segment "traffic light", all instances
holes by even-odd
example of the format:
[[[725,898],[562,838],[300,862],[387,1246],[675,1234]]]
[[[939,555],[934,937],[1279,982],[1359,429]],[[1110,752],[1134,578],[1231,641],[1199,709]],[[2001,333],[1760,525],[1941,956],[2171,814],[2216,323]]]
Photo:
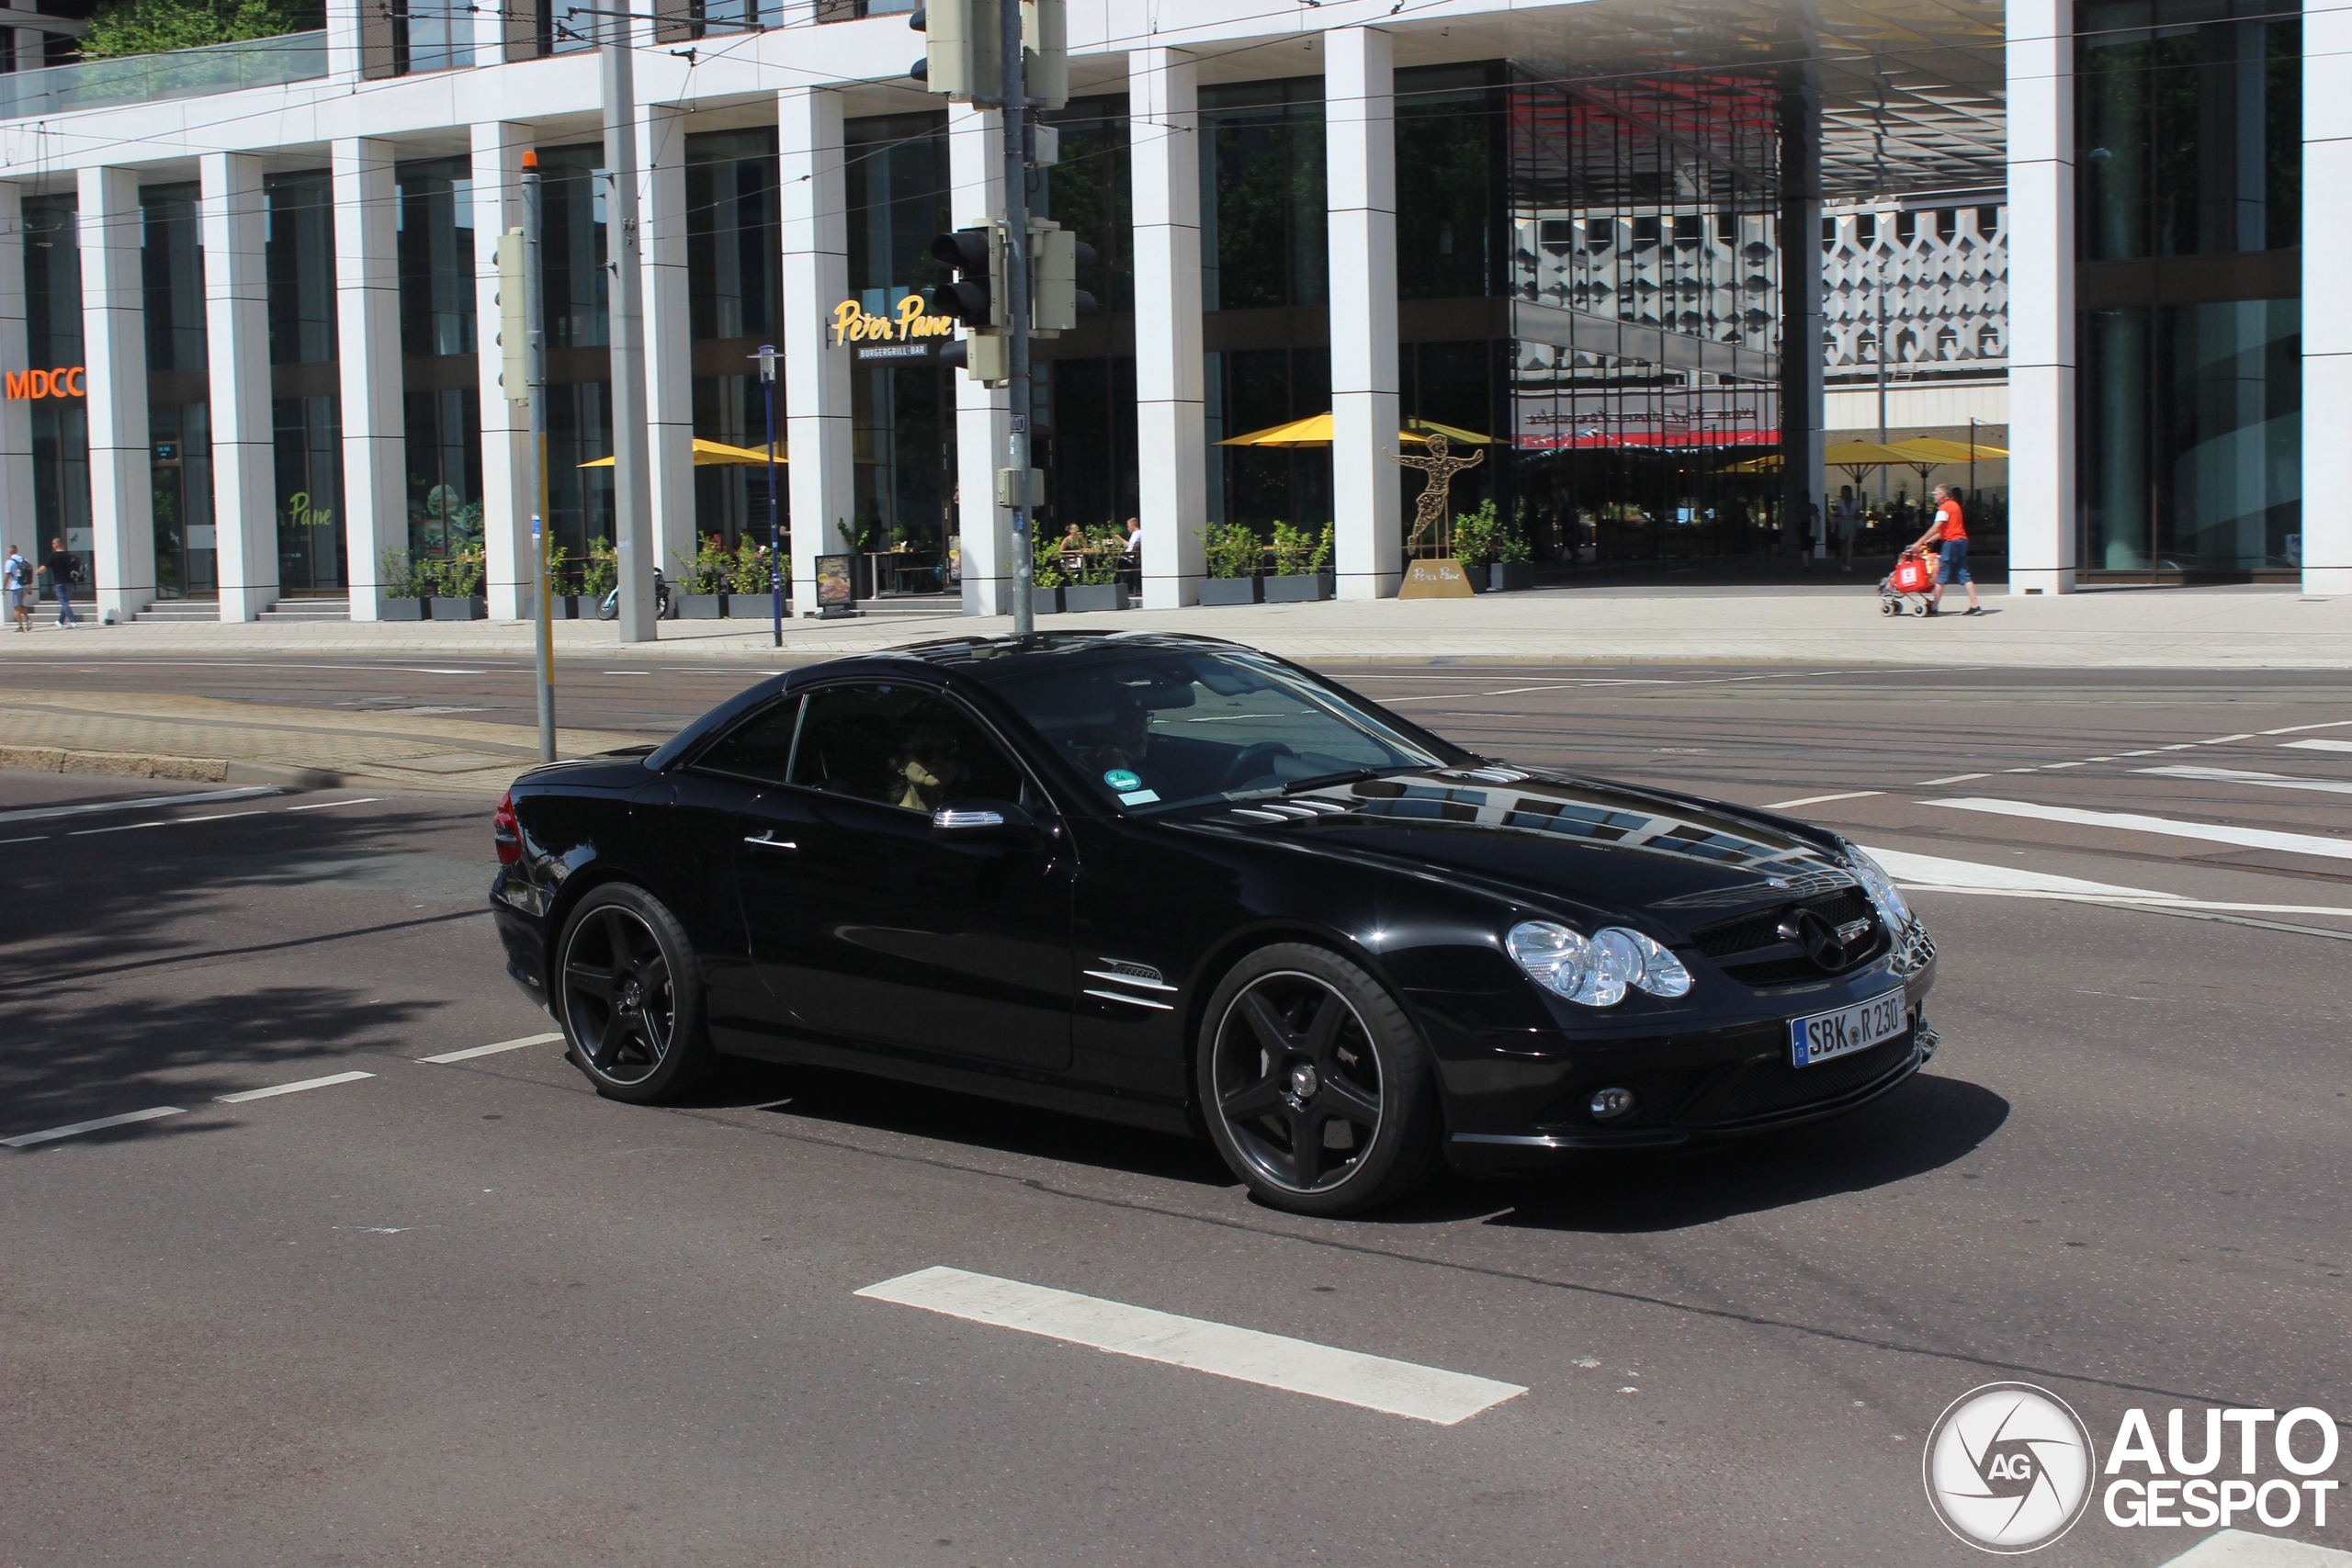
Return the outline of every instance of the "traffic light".
[[[1037,107],[1049,110],[1064,107],[1069,96],[1069,73],[1067,54],[1066,0],[1023,0],[1024,93]]]
[[[909,71],[929,92],[956,100],[996,100],[1001,95],[1001,0],[930,0],[910,16],[910,27],[926,35],[925,56]]]
[[[514,228],[498,237],[495,252],[499,278],[497,298],[500,312],[499,344],[502,354],[500,387],[507,401],[523,402],[530,399],[529,314],[527,294],[526,234],[522,228]]]
[[[930,248],[934,258],[956,274],[955,281],[935,286],[928,291],[924,308],[931,314],[952,318],[976,332],[993,331],[1002,326],[1003,269],[1001,235],[993,226],[978,226],[936,236]]]
[[[1030,254],[1032,259],[1031,328],[1038,335],[1052,335],[1076,327],[1079,315],[1094,313],[1098,306],[1091,295],[1077,288],[1077,268],[1095,262],[1095,250],[1050,220],[1031,220]]]

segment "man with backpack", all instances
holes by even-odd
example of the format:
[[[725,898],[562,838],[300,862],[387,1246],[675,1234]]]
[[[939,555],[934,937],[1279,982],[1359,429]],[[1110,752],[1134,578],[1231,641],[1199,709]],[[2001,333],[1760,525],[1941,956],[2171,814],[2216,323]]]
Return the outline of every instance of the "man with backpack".
[[[11,543],[6,547],[5,559],[0,561],[0,584],[4,584],[9,612],[17,632],[29,632],[35,570],[30,561]]]
[[[53,537],[51,552],[45,563],[51,576],[52,588],[59,609],[58,626],[68,628],[79,624],[73,608],[71,592],[72,585],[79,572],[79,562],[66,548],[63,537]]]

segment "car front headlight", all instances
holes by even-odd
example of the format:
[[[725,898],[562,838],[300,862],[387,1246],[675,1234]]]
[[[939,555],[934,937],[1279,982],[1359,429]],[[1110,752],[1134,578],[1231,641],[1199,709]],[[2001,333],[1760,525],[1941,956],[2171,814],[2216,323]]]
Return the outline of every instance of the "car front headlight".
[[[1643,933],[1622,927],[1604,927],[1589,939],[1569,928],[1551,921],[1526,921],[1512,927],[1504,942],[1513,960],[1539,984],[1574,1002],[1597,1009],[1616,1005],[1632,987],[1668,998],[1682,996],[1691,988],[1691,976],[1672,953]]]
[[[1857,846],[1847,844],[1845,850],[1849,864],[1876,909],[1886,921],[1892,933],[1899,935],[1913,923],[1914,917],[1893,878],[1872,856]]]

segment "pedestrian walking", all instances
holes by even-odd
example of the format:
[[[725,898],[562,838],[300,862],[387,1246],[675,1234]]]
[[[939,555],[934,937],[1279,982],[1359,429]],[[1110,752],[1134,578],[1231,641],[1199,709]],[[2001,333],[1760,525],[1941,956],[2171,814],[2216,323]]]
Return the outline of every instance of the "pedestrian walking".
[[[1849,483],[1839,488],[1838,497],[1832,509],[1833,525],[1836,531],[1841,571],[1851,572],[1854,547],[1861,521],[1861,509]]]
[[[1933,521],[1913,547],[1926,550],[1932,543],[1939,558],[1936,581],[1927,614],[1938,615],[1945,588],[1955,581],[1966,586],[1969,602],[1968,615],[1982,615],[1976,589],[1967,565],[1968,541],[1962,508],[1950,486],[1939,484],[1934,490],[1936,507]]]
[[[33,592],[36,569],[13,543],[7,545],[5,558],[0,558],[0,582],[4,582],[9,614],[17,632],[29,632],[31,616],[30,600]]]
[[[62,627],[69,627],[79,624],[72,604],[72,585],[79,569],[76,558],[67,550],[62,537],[53,537],[51,554],[45,563],[51,574],[52,589],[58,607],[58,625]]]

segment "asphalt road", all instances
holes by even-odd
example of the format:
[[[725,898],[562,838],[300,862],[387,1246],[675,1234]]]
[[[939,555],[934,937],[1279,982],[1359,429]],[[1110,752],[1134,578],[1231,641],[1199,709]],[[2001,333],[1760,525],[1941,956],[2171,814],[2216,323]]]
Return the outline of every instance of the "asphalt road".
[[[2018,1378],[2058,1392],[2106,1448],[2128,1408],[2223,1406],[2352,1412],[2345,1036],[2352,1008],[2352,696],[2334,676],[1377,666],[1349,678],[1480,750],[1791,807],[1910,862],[1916,895],[1942,951],[1933,1067],[1860,1116],[1700,1157],[1582,1162],[1544,1180],[1445,1184],[1408,1211],[1327,1224],[1255,1207],[1202,1145],[832,1074],[742,1067],[693,1107],[649,1111],[600,1101],[545,1043],[437,1065],[419,1058],[543,1033],[548,1021],[499,976],[487,917],[488,811],[444,797],[283,794],[25,818],[6,813],[212,790],[0,774],[9,1004],[0,1032],[0,1137],[166,1105],[179,1113],[0,1152],[1,1564],[936,1564],[1959,1562],[1981,1560],[1937,1524],[1920,1494],[1921,1438],[1944,1405],[1977,1384]],[[859,1289],[937,1264],[1521,1385],[1527,1393],[1444,1427],[857,1296]],[[526,676],[391,666],[165,670],[74,663],[40,681],[197,682],[212,697],[470,706],[528,722]],[[566,670],[579,718],[662,731],[747,679],[721,665],[625,676]],[[2207,1532],[2115,1528],[2094,1512],[2042,1562],[2154,1565]],[[217,1096],[351,1073],[373,1076],[235,1104]],[[2326,1527],[2246,1528],[2344,1547],[2346,1500]]]

